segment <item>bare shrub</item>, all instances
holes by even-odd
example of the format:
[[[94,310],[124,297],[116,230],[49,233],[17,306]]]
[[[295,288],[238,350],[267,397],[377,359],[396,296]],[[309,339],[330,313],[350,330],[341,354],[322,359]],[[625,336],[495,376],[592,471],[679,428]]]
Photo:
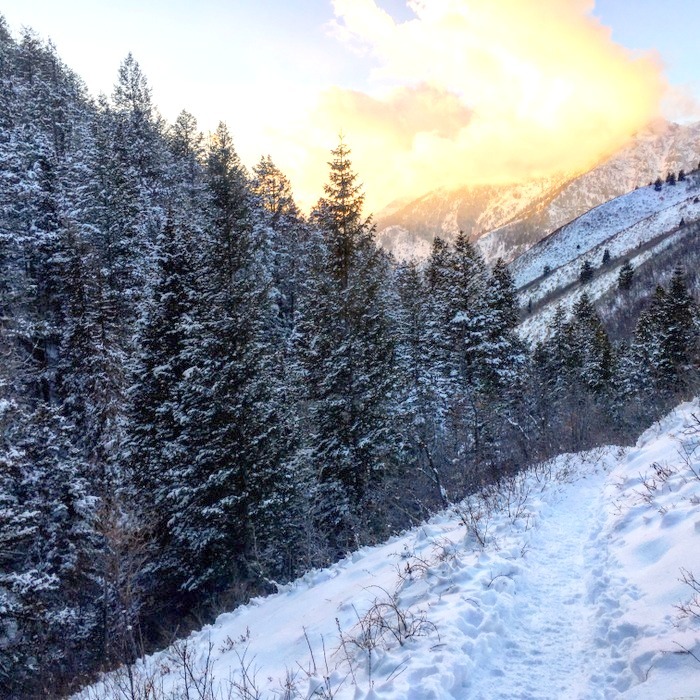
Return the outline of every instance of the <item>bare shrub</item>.
[[[400,556],[402,561],[396,565],[397,574],[400,581],[404,584],[422,578],[426,577],[429,573],[433,564],[430,560],[420,556],[409,550],[404,550]]]
[[[467,531],[467,535],[472,537],[483,550],[490,541],[489,532],[493,514],[493,504],[485,491],[477,496],[470,497],[461,502],[456,508],[457,514]]]
[[[291,674],[288,668],[283,689],[283,697],[289,700],[299,697],[304,697],[304,700],[311,700],[311,698],[319,698],[323,700],[333,700],[339,690],[344,684],[348,676],[352,674],[352,668],[348,669],[347,676],[339,678],[330,665],[325,643],[325,639],[321,635],[321,642],[323,663],[322,667],[317,663],[313,648],[306,629],[304,627],[304,637],[308,647],[310,660],[307,666],[303,667],[297,661],[297,666],[308,683],[310,690],[302,696],[298,693],[297,674]]]
[[[130,667],[124,666],[104,677],[98,686],[86,688],[76,697],[80,700],[164,700],[166,696],[162,684],[162,680],[156,670],[134,665]]]
[[[684,568],[681,568],[681,578],[678,580],[691,589],[691,595],[688,600],[675,606],[679,613],[679,617],[687,619],[700,620],[700,583],[692,572]]]
[[[242,653],[235,649],[235,653],[239,663],[239,670],[238,675],[234,678],[229,679],[229,687],[234,696],[238,700],[262,700],[262,696],[257,684],[257,670],[253,665],[254,659],[247,660],[248,646]]]
[[[641,501],[651,506],[653,505],[657,494],[669,481],[673,475],[678,472],[672,467],[662,465],[657,462],[651,464],[651,472],[639,475],[641,485],[640,489],[633,491],[639,496]]]
[[[341,634],[341,645],[352,645],[364,651],[371,651],[377,648],[388,649],[395,643],[403,647],[409,640],[434,633],[439,635],[435,624],[428,620],[425,611],[421,610],[415,611],[401,606],[398,593],[390,593],[380,586],[374,586],[380,591],[380,595],[375,598],[367,611],[362,615],[357,614],[358,621],[349,635]]]
[[[524,519],[529,520],[529,512],[527,505],[532,489],[526,473],[519,473],[512,476],[507,477],[501,480],[497,486],[500,505],[507,515],[509,520],[514,524],[517,520]]]
[[[169,653],[169,657],[177,669],[180,677],[183,700],[217,700],[214,694],[213,660],[212,656],[213,644],[210,638],[208,642],[206,652],[202,658],[198,659],[194,650],[188,640],[180,640],[173,644]]]

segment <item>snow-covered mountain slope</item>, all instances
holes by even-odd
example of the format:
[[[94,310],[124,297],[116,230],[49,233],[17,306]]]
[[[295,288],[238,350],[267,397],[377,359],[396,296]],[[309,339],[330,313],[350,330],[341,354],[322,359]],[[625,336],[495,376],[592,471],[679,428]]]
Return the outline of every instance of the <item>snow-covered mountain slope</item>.
[[[595,252],[601,244],[606,244],[611,254],[623,255],[635,247],[678,226],[682,219],[693,220],[700,216],[700,204],[694,201],[700,194],[700,171],[694,171],[685,180],[675,185],[665,185],[658,191],[652,186],[641,188],[592,209],[542,240],[514,261],[510,267],[516,286],[521,288],[542,276],[544,264],[552,270],[565,266],[574,261],[581,262]],[[593,259],[596,266],[600,261]]]
[[[467,187],[452,191],[437,191],[378,216],[378,242],[401,258],[414,256],[420,259],[428,254],[433,236],[438,235],[450,240],[462,229],[475,240],[487,260],[493,262],[499,256],[510,262],[540,239],[592,208],[650,182],[670,171],[695,169],[700,159],[700,124],[680,125],[658,122],[634,137],[626,147],[589,172],[581,175],[565,174],[524,184],[484,187]]]
[[[584,290],[594,301],[616,286],[620,267],[626,259],[636,268],[665,247],[672,245],[683,236],[694,235],[700,216],[700,170],[694,170],[685,180],[674,185],[664,184],[660,191],[648,185],[596,207],[537,243],[510,265],[523,306],[544,301],[521,325],[522,336],[532,341],[539,339],[544,335],[558,304],[569,309]],[[583,261],[588,261],[596,270],[593,281],[583,286],[578,282]],[[609,264],[601,265],[605,249],[611,254]]]
[[[415,258],[420,259],[428,257],[433,238],[438,235],[447,240],[453,240],[461,229],[474,240],[480,239],[486,232],[501,228],[521,220],[529,220],[538,211],[542,210],[572,176],[561,175],[552,178],[533,180],[525,183],[495,186],[491,185],[465,187],[455,191],[440,190],[429,194],[394,211],[390,214],[378,216],[378,242],[399,259]]]
[[[249,603],[168,649],[138,663],[131,678],[137,687],[152,687],[150,698],[348,698],[497,700],[517,698],[565,700],[687,698],[700,696],[700,429],[698,401],[682,406],[642,435],[633,449],[610,447],[583,454],[562,456],[510,481],[482,498],[472,498],[382,546],[362,549],[329,569],[311,572],[275,595]],[[116,698],[131,682],[124,672],[110,675],[77,698]]]

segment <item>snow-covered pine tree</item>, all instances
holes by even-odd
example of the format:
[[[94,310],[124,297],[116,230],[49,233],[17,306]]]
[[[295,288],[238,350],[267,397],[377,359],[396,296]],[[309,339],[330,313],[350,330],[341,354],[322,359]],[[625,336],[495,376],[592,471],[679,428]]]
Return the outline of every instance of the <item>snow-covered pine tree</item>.
[[[592,280],[595,273],[595,270],[592,264],[589,260],[584,260],[581,266],[579,276],[580,281],[582,284],[586,284]]]
[[[303,438],[306,428],[303,406],[305,392],[303,369],[300,359],[300,338],[298,330],[303,295],[311,261],[320,242],[319,236],[313,234],[294,201],[289,180],[275,165],[269,156],[264,156],[254,168],[251,189],[262,228],[265,271],[269,279],[268,300],[272,306],[271,325],[266,332],[267,340],[263,372],[271,426],[270,436],[274,435],[275,453],[254,474],[251,489],[250,523],[257,566],[264,575],[279,580],[287,580],[306,568],[323,562],[310,514],[316,473],[309,460]]]
[[[380,514],[385,506],[378,497],[378,488],[392,464],[394,454],[392,422],[394,413],[393,351],[394,343],[385,291],[388,287],[389,267],[387,256],[375,245],[373,224],[362,213],[363,195],[349,157],[349,148],[342,142],[333,150],[325,196],[318,202],[311,218],[321,231],[324,244],[315,257],[305,295],[301,326],[304,368],[312,425],[308,456],[318,471],[317,513],[320,524],[335,551],[343,551],[373,530],[382,527]]]
[[[102,390],[115,379],[121,388],[123,354],[111,342],[96,289],[101,269],[93,219],[95,151],[91,130],[96,116],[82,85],[61,63],[52,47],[45,47],[27,32],[4,68],[13,74],[12,129],[18,132],[0,147],[8,167],[4,185],[14,189],[13,206],[3,210],[1,229],[7,233],[2,275],[6,288],[3,334],[18,362],[10,400],[22,417],[21,426],[12,432],[16,467],[10,474],[15,506],[34,516],[35,537],[8,573],[28,585],[13,599],[32,609],[15,629],[20,644],[31,640],[33,664],[26,666],[25,683],[58,683],[76,673],[76,669],[101,657],[101,572],[97,564],[102,544],[93,524],[100,494],[104,493],[106,460],[114,456],[115,423],[105,418],[120,411],[113,392]],[[3,649],[13,654],[17,649],[12,643]],[[104,363],[117,350],[117,361]],[[43,628],[34,634],[34,623]]]
[[[601,439],[603,432],[613,430],[616,421],[611,420],[615,406],[615,382],[617,375],[617,360],[606,331],[588,295],[584,293],[573,307],[571,317],[562,330],[566,336],[564,360],[565,400],[561,409],[566,417],[571,448],[580,449]]]
[[[696,376],[696,362],[698,355],[698,341],[699,337],[698,320],[698,306],[688,290],[685,273],[682,265],[677,265],[674,270],[669,285],[666,300],[666,317],[665,348],[674,369],[675,381],[678,389],[690,386]]]
[[[522,461],[530,458],[530,437],[531,427],[525,400],[525,393],[529,378],[529,355],[525,344],[520,340],[516,329],[519,322],[519,312],[514,281],[508,267],[502,259],[498,259],[487,282],[486,296],[488,316],[487,335],[485,352],[484,387],[485,399],[491,408],[489,418],[489,431],[493,436],[493,454],[491,458],[501,469],[514,468]]]
[[[426,325],[427,329],[426,346],[426,355],[432,374],[432,390],[436,392],[438,401],[436,416],[445,424],[449,410],[450,401],[454,388],[450,385],[452,373],[450,362],[452,344],[449,331],[450,327],[451,265],[451,251],[449,246],[441,237],[436,237],[433,242],[431,252],[425,272],[426,290]]]
[[[305,271],[309,240],[308,228],[302,217],[293,197],[289,180],[275,165],[270,156],[266,156],[253,168],[252,191],[259,201],[268,231],[270,251],[270,269],[272,276],[272,289],[285,342],[289,340],[296,322],[298,298]]]
[[[618,288],[622,291],[627,291],[631,288],[634,278],[634,268],[629,260],[625,260],[619,271],[618,278]]]
[[[266,235],[245,173],[226,127],[222,123],[214,134],[206,155],[206,179],[209,195],[208,226],[201,241],[201,253],[196,262],[196,304],[188,327],[184,353],[185,368],[180,385],[180,423],[179,448],[186,457],[171,481],[172,514],[169,523],[173,555],[181,565],[180,589],[201,599],[213,594],[227,594],[238,600],[248,586],[259,582],[260,572],[254,564],[254,531],[250,508],[260,496],[255,480],[281,462],[279,435],[274,396],[275,381],[269,370],[274,310],[269,293],[270,284],[266,264]]]
[[[433,364],[429,339],[429,293],[425,276],[414,261],[397,266],[395,282],[398,303],[394,312],[397,344],[396,351],[399,394],[398,411],[399,415],[398,428],[401,437],[400,452],[405,471],[401,485],[404,494],[401,500],[404,508],[408,508],[416,503],[425,504],[433,500],[446,506],[449,501],[444,444],[445,437],[442,407],[437,390],[436,369]],[[415,500],[408,498],[409,493]]]
[[[429,322],[431,351],[439,377],[438,384],[447,408],[446,417],[454,463],[459,465],[461,488],[482,477],[476,473],[488,449],[490,438],[485,431],[486,407],[485,400],[490,380],[488,367],[490,314],[487,291],[489,275],[483,259],[464,233],[460,232],[452,248],[439,242],[435,244],[427,272],[430,296],[430,317]]]
[[[188,263],[193,251],[186,244],[182,231],[169,221],[157,241],[158,277],[139,329],[138,349],[133,366],[133,381],[128,398],[130,409],[124,457],[129,465],[129,489],[134,495],[134,502],[139,503],[144,520],[150,521],[157,550],[152,568],[155,579],[152,585],[163,587],[164,592],[171,591],[169,585],[177,576],[179,562],[173,560],[170,548],[170,521],[177,506],[172,492],[178,488],[179,471],[187,459],[180,443],[180,390],[186,365],[185,346],[187,327],[193,306],[191,270]]]
[[[698,351],[697,305],[688,292],[682,267],[676,266],[667,290],[660,285],[656,288],[649,305],[639,317],[629,352],[625,381],[626,393],[630,396],[648,396],[650,392],[658,395],[658,403],[662,405],[685,390],[695,379],[695,361]]]
[[[614,375],[614,354],[605,329],[588,295],[584,293],[573,307],[570,328],[572,353],[569,359],[570,366],[576,369],[578,380],[590,393],[600,397],[611,387],[611,380]]]
[[[206,188],[201,160],[203,154],[202,139],[193,116],[182,111],[169,133],[170,166],[164,174],[163,187],[168,219],[156,238],[153,248],[154,267],[149,295],[139,312],[138,335],[135,353],[130,362],[131,384],[128,394],[129,416],[124,458],[129,467],[129,480],[127,488],[138,507],[144,525],[148,527],[154,550],[146,567],[156,611],[164,599],[176,594],[179,583],[179,563],[172,548],[170,520],[176,507],[180,475],[187,458],[180,440],[181,424],[181,395],[184,372],[187,367],[185,355],[186,341],[192,334],[189,324],[193,322],[196,292],[194,258],[205,227]]]
[[[495,396],[510,391],[514,394],[521,393],[527,361],[527,352],[524,345],[517,336],[516,329],[519,322],[519,311],[514,281],[509,269],[502,259],[498,259],[487,283],[487,305],[489,314],[487,344],[486,391]]]
[[[663,405],[665,399],[660,393],[668,391],[669,378],[674,374],[668,356],[663,352],[664,338],[663,319],[666,312],[666,292],[662,285],[657,285],[647,308],[642,311],[636,324],[633,337],[625,356],[624,367],[623,390],[628,401],[635,401],[640,397],[642,407],[652,411],[655,405]]]
[[[95,576],[94,558],[100,547],[92,525],[93,503],[79,452],[71,444],[72,427],[60,416],[59,411],[41,401],[35,408],[25,405],[20,410],[21,424],[15,424],[5,437],[13,446],[0,462],[0,519],[2,526],[2,572],[0,576],[0,597],[3,613],[0,627],[4,642],[0,651],[0,677],[5,677],[11,698],[41,695],[43,689],[64,683],[99,652],[100,632],[99,604],[100,588]]]

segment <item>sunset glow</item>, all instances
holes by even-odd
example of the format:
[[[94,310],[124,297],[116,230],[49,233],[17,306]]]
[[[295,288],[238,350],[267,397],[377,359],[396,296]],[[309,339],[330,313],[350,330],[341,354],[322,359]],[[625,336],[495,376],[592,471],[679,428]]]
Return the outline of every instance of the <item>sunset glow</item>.
[[[250,168],[266,153],[290,177],[300,206],[307,211],[323,193],[329,155],[341,132],[352,151],[353,163],[365,185],[368,210],[376,212],[393,200],[412,198],[439,187],[520,180],[561,171],[580,171],[614,150],[655,117],[695,119],[700,116],[694,58],[698,9],[683,0],[670,0],[664,4],[638,0],[310,0],[302,5],[274,0],[256,4],[215,0],[187,3],[91,0],[9,0],[3,9],[14,32],[24,25],[53,40],[66,63],[85,79],[92,94],[111,94],[120,61],[131,51],[153,87],[153,100],[167,121],[173,122],[182,108],[194,113],[203,132],[213,131],[220,120],[226,121],[243,162]]]
[[[353,151],[354,164],[365,182],[369,209],[376,209],[395,199],[417,196],[434,188],[517,180],[562,171],[580,171],[622,145],[632,134],[658,115],[665,88],[661,67],[652,55],[635,56],[613,42],[610,32],[591,15],[595,3],[587,0],[412,0],[409,4],[415,18],[398,23],[373,0],[334,0],[335,19],[328,31],[358,55],[371,56],[375,67],[367,79],[372,88],[365,93],[336,87],[322,92],[311,115],[297,124],[273,131],[278,164],[294,179],[301,204],[308,205],[319,191],[326,171],[327,152],[342,131]],[[306,144],[302,159],[293,144]]]

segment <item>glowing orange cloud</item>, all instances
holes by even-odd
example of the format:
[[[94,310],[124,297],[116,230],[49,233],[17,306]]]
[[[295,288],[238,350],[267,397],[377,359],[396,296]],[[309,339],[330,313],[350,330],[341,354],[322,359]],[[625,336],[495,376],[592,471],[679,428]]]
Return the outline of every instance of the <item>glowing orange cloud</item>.
[[[368,208],[375,209],[395,199],[416,196],[439,187],[456,187],[463,184],[511,182],[562,171],[577,171],[588,167],[623,144],[637,130],[657,116],[665,87],[660,67],[651,57],[636,57],[612,41],[610,32],[591,15],[593,0],[411,0],[408,4],[416,17],[399,24],[373,0],[333,0],[336,18],[331,31],[354,50],[373,57],[376,67],[368,79],[376,88],[371,95],[334,87],[320,96],[312,116],[300,124],[290,143],[297,144],[295,159],[290,150],[282,160],[305,204],[319,196],[327,169],[328,151],[342,130],[352,150],[353,163],[365,184]],[[298,157],[302,142],[312,146]]]

